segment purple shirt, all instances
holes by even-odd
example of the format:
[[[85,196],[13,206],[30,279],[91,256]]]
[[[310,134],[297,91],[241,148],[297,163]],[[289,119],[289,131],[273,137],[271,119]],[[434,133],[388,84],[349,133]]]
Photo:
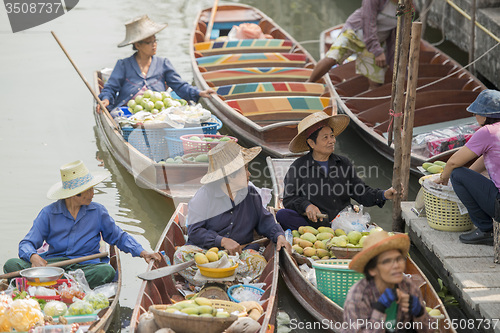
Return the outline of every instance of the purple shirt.
[[[480,128],[470,139],[465,146],[477,155],[479,156],[484,155],[484,163],[491,179],[500,191],[500,123],[494,123],[496,124],[487,125]]]
[[[363,31],[363,40],[368,51],[372,53],[377,57],[384,52],[384,50],[378,38],[377,32],[377,17],[380,12],[382,12],[385,6],[389,0],[363,0],[362,6],[350,15],[345,24],[344,29],[361,30]],[[396,29],[394,29],[385,41],[386,43],[386,52],[385,52],[387,64],[392,64],[394,57],[394,50],[396,33]]]

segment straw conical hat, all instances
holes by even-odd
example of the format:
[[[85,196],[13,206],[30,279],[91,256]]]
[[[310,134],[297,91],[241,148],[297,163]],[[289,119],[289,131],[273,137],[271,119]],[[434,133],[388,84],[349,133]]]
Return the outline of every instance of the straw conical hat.
[[[160,24],[156,23],[150,19],[147,15],[142,15],[144,16],[135,18],[130,21],[125,23],[126,29],[126,35],[125,40],[118,44],[118,47],[124,47],[124,46],[138,42],[154,35],[162,30],[167,27],[168,24]]]
[[[47,194],[47,198],[56,200],[68,198],[83,192],[103,181],[111,175],[108,171],[103,171],[95,172],[91,174],[82,161],[78,160],[64,165],[60,167],[61,181],[53,185],[49,190]]]
[[[320,112],[316,112],[304,118],[297,126],[298,133],[292,140],[289,145],[289,150],[294,153],[300,153],[309,150],[306,140],[313,132],[322,127],[327,126],[332,127],[334,136],[337,136],[346,129],[349,123],[350,118],[346,115],[336,115],[330,116],[321,110]]]

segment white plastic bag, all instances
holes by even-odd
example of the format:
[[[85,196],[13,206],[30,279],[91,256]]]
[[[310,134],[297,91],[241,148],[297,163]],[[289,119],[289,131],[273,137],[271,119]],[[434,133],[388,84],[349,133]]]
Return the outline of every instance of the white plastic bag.
[[[351,206],[345,208],[332,220],[331,225],[331,229],[341,229],[348,233],[351,231],[356,231],[363,232],[368,231],[368,225],[371,219],[369,214],[363,212],[363,207],[361,204],[359,207],[359,211],[355,212]]]

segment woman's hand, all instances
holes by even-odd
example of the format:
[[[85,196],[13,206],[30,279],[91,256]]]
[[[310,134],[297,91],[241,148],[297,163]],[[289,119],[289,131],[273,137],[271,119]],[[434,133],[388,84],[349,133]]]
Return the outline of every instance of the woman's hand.
[[[36,253],[30,257],[30,260],[32,267],[43,267],[47,266],[47,261],[41,257],[41,256]]]
[[[381,55],[375,57],[375,64],[379,67],[383,68],[386,67],[387,63],[386,62],[386,57],[384,53],[379,54]]]
[[[228,250],[229,254],[231,255],[235,255],[236,253],[241,254],[242,250],[241,245],[237,242],[229,238],[224,237],[221,241],[221,246]]]
[[[292,249],[290,244],[283,235],[278,236],[276,247],[277,245],[277,251],[281,251],[279,250],[284,247],[286,251],[290,254],[292,254]]]
[[[110,103],[108,99],[105,99],[101,101],[105,108],[106,107],[107,109],[107,105],[108,107]],[[96,110],[98,114],[99,112],[100,114],[101,109],[100,111],[101,107],[100,109],[100,105],[98,102]]]
[[[200,97],[209,98],[213,97],[211,95],[211,94],[215,94],[217,92],[211,88],[199,92]]]
[[[307,205],[306,212],[307,218],[313,222],[317,222],[318,221],[317,214],[322,214],[318,207],[312,204],[311,203],[308,207]],[[323,218],[320,218],[320,221],[323,221]]]
[[[148,264],[153,260],[153,261],[158,262],[161,260],[161,256],[159,253],[153,252],[142,251],[140,255],[140,257],[144,259]]]
[[[410,309],[410,295],[406,293],[405,293],[399,289],[396,289],[396,292],[399,306],[401,310],[405,313],[409,311]]]

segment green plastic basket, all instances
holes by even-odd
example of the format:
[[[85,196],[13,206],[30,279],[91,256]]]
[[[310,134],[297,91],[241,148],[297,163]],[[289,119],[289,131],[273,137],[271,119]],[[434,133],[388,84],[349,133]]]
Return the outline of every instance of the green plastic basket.
[[[331,259],[327,260],[318,260],[313,263],[313,266],[315,270],[317,286],[318,289],[321,293],[340,306],[343,307],[348,292],[352,285],[364,277],[364,275],[348,268],[348,266],[351,260],[341,259]]]

